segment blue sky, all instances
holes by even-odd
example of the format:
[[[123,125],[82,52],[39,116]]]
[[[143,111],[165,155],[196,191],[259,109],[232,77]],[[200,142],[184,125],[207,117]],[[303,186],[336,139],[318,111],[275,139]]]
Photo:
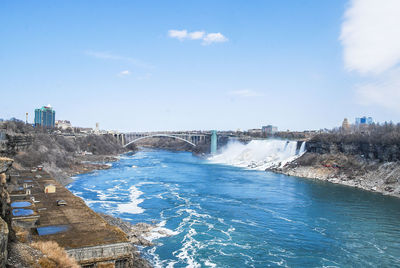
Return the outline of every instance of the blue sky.
[[[397,62],[378,70],[379,77],[374,72],[375,65],[356,60],[364,57],[353,51],[364,51],[354,47],[354,29],[365,24],[356,22],[365,18],[360,1],[228,1],[1,1],[0,8],[0,86],[2,102],[0,118],[24,118],[27,111],[32,122],[34,109],[49,103],[55,108],[57,119],[68,119],[76,126],[94,127],[97,121],[102,129],[114,129],[123,131],[235,129],[257,128],[269,124],[277,125],[281,129],[298,130],[328,128],[339,126],[345,116],[353,121],[355,116],[372,116],[378,121],[392,120],[399,121],[400,111],[380,95],[379,90],[373,87],[380,83],[386,85],[387,78]],[[389,87],[386,94],[398,94]],[[374,61],[381,56],[377,53],[370,61]],[[368,38],[358,43],[368,43]]]

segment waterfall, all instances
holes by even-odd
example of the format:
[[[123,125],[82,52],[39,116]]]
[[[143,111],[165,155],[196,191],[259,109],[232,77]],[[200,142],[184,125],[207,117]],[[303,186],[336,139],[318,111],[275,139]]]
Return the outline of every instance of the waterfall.
[[[274,139],[270,139],[268,140],[254,140],[246,144],[241,143],[237,141],[232,141],[222,148],[219,153],[209,158],[210,161],[214,163],[224,164],[261,170],[265,170],[266,168],[282,166],[289,162],[294,160],[303,154],[305,150],[305,142],[303,142],[299,150],[297,152],[297,141],[280,140]]]
[[[303,141],[299,150],[299,153],[297,154],[301,155],[304,154],[306,150],[305,149],[306,142],[304,141]]]

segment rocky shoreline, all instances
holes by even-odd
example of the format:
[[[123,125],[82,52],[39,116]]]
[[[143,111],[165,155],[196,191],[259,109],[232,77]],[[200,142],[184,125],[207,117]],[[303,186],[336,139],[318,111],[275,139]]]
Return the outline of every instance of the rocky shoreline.
[[[356,156],[352,156],[340,154],[322,154],[305,153],[304,155],[282,167],[274,167],[266,170],[291,176],[311,179],[315,179],[348,186],[379,193],[400,198],[400,162],[387,162],[369,161]]]
[[[150,224],[141,222],[136,224],[131,224],[131,223],[120,218],[115,217],[107,214],[97,213],[110,224],[118,227],[122,230],[128,235],[130,240],[134,245],[146,247],[149,246],[154,246],[154,244],[150,238],[154,236],[155,233],[157,237],[162,235],[163,237],[172,235],[166,229],[161,227],[156,224]]]

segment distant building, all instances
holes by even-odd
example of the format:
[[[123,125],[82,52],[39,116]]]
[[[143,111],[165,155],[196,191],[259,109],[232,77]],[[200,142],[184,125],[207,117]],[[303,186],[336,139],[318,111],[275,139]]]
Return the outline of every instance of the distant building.
[[[35,120],[34,122],[35,126],[39,126],[53,128],[55,127],[55,112],[52,108],[50,104],[46,106],[44,106],[41,108],[35,109]]]
[[[90,134],[94,132],[92,128],[86,128],[80,127],[78,128],[80,133]]]
[[[265,126],[262,126],[262,133],[266,135],[271,135],[275,134],[278,130],[279,129],[275,126],[269,125]]]
[[[56,127],[60,128],[64,130],[70,128],[72,128],[72,125],[70,121],[66,120],[57,120],[55,124],[56,126]]]
[[[342,131],[347,132],[351,131],[350,130],[350,125],[347,118],[344,118],[342,125]]]
[[[249,128],[248,133],[253,134],[261,134],[262,130],[260,129],[250,129]]]
[[[372,117],[368,117],[364,116],[365,117],[356,118],[355,120],[355,124],[356,126],[365,125],[369,125],[373,124],[373,120]]]

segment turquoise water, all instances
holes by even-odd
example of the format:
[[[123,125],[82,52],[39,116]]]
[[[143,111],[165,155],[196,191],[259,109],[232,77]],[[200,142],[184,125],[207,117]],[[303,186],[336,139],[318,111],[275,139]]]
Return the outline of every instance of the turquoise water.
[[[34,214],[33,210],[29,209],[24,209],[20,208],[18,209],[13,209],[12,212],[13,216],[29,216]]]
[[[153,151],[141,151],[134,155],[122,157],[111,169],[81,175],[69,186],[70,190],[82,198],[96,211],[112,214],[132,222],[155,222],[172,236],[155,239],[156,246],[141,249],[142,253],[156,266],[193,267],[263,267],[271,266],[302,267],[400,267],[400,200],[343,186],[270,173],[214,164],[185,152]]]
[[[55,234],[60,232],[64,232],[68,230],[69,229],[68,225],[55,225],[51,226],[39,227],[38,226],[37,231],[40,236],[45,235]]]
[[[12,202],[11,205],[12,208],[19,208],[28,207],[32,205],[30,202],[26,201],[15,201],[17,202]]]

